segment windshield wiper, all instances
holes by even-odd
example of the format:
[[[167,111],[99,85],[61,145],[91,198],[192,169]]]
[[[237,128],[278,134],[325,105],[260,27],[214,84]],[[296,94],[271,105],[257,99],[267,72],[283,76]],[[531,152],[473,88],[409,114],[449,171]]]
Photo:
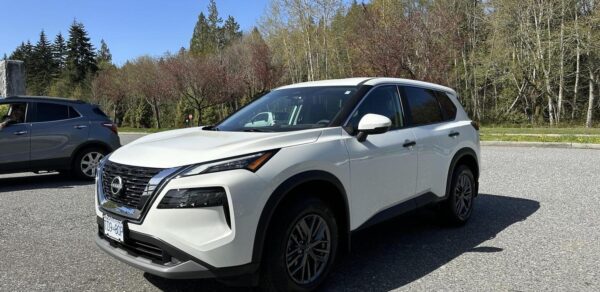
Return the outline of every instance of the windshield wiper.
[[[213,125],[209,125],[211,126],[206,126],[202,128],[202,130],[215,131],[219,131],[218,127],[217,127]]]
[[[245,129],[242,131],[247,132],[272,132],[267,130],[255,128],[248,128],[250,129]]]

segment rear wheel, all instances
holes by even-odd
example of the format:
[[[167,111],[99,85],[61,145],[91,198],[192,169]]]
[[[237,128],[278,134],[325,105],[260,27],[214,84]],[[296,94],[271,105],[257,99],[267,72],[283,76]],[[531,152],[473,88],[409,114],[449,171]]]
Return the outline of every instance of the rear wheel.
[[[264,263],[263,274],[261,278],[263,289],[271,291],[311,291],[318,287],[324,280],[331,269],[335,260],[339,239],[336,219],[330,208],[320,200],[314,198],[310,198],[287,207],[285,212],[278,215],[274,220],[274,225],[269,234],[269,243],[265,249],[266,254]]]
[[[452,177],[451,187],[449,191],[448,197],[442,204],[442,209],[445,216],[444,216],[448,223],[455,225],[461,225],[467,222],[473,211],[475,197],[477,194],[477,186],[476,181],[472,172],[466,165],[460,165],[455,170]]]
[[[97,147],[90,147],[82,150],[77,154],[73,162],[72,171],[75,176],[82,179],[92,180],[96,177],[96,172],[99,162],[105,157],[106,153],[104,149]]]

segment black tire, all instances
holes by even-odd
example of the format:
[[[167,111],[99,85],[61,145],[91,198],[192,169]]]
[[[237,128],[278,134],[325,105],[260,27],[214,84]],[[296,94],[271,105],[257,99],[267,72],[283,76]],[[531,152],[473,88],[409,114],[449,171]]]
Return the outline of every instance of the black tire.
[[[338,226],[335,216],[330,208],[321,200],[314,198],[307,198],[282,207],[283,212],[276,214],[272,221],[274,225],[269,230],[264,259],[262,264],[261,291],[311,291],[317,288],[324,280],[330,272],[335,262],[339,241]],[[315,235],[307,242],[293,240],[300,237],[301,224],[312,225],[311,230],[316,232],[308,232]],[[310,270],[317,277],[306,277],[307,282],[303,283],[301,279],[306,275],[310,274]],[[329,250],[328,255],[324,261],[315,261],[317,257],[324,259],[324,250]],[[302,269],[303,275],[298,271],[292,275],[293,270],[298,270],[298,266]],[[329,235],[329,247],[324,243]],[[306,266],[312,266],[312,269],[305,269]],[[313,228],[320,222],[319,228]],[[292,263],[292,267],[288,268],[288,263]],[[314,249],[309,246],[317,244]],[[286,259],[286,254],[290,255]],[[307,265],[302,264],[306,261]]]
[[[85,180],[94,180],[95,176],[95,170],[99,161],[106,155],[106,151],[100,147],[88,147],[81,150],[76,154],[74,159],[72,163],[71,173],[77,178]],[[94,161],[88,164],[90,168],[83,168],[84,160],[88,161],[87,160],[91,157],[88,155],[92,155]],[[95,157],[99,157],[100,158],[96,161]]]
[[[478,186],[472,171],[467,165],[460,165],[454,169],[450,188],[448,192],[447,199],[441,203],[441,207],[443,215],[444,223],[455,226],[459,226],[463,225],[468,221],[472,214],[478,190]]]

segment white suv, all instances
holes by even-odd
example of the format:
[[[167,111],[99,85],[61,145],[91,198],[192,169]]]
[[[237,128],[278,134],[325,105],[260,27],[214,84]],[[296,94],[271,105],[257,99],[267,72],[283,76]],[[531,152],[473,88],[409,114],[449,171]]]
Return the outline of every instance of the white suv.
[[[261,285],[270,290],[312,290],[322,283],[338,256],[349,249],[352,232],[421,206],[436,204],[449,222],[461,224],[470,218],[478,188],[480,146],[478,126],[469,119],[452,89],[431,83],[391,78],[353,78],[295,84],[278,88],[249,104],[214,126],[176,130],[147,136],[120,148],[101,162],[97,177],[96,211],[99,230],[96,242],[101,249],[124,262],[152,274],[167,278],[197,278],[216,277],[222,280]]]

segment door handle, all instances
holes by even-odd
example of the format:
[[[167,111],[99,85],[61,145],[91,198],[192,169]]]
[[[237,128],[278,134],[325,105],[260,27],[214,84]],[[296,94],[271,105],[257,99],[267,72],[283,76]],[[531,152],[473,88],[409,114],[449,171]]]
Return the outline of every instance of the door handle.
[[[406,140],[404,144],[403,143],[403,147],[407,147],[405,148],[411,147],[416,145],[416,143],[417,142],[413,141]]]
[[[448,136],[453,138],[459,136],[460,134],[459,132],[453,131],[451,132],[450,132]]]
[[[18,131],[13,133],[15,134],[13,135],[23,135],[28,133],[28,131]]]
[[[76,129],[83,129],[88,127],[85,125],[77,125],[73,127]]]

